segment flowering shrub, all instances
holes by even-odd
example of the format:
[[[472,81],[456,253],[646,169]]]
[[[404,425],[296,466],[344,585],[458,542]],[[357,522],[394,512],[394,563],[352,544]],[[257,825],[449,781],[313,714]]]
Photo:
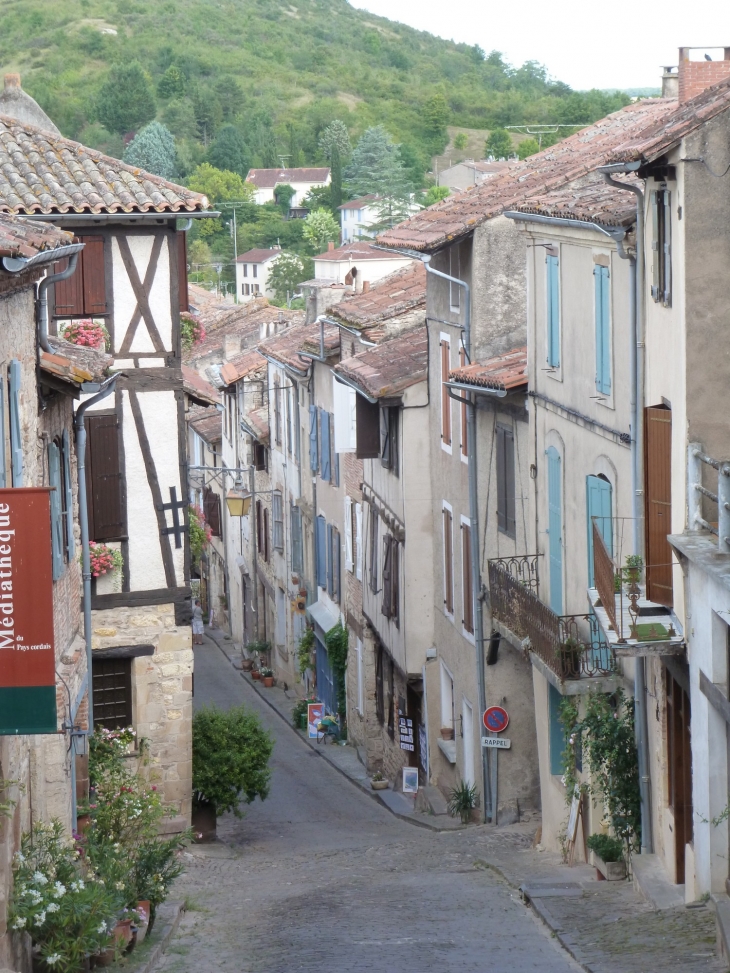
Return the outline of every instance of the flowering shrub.
[[[202,342],[206,336],[205,330],[201,322],[191,316],[185,315],[180,315],[180,328],[182,345],[184,350],[189,350],[195,344]]]
[[[188,507],[189,519],[189,532],[191,555],[194,566],[198,564],[205,548],[210,543],[212,536],[212,530],[206,519],[202,510],[198,505],[191,505]]]
[[[89,738],[90,762],[91,784],[95,786],[97,773],[100,777],[110,769],[121,769],[123,765],[120,759],[128,754],[131,746],[136,743],[136,731],[131,727],[113,730],[103,727],[97,729]],[[140,749],[145,749],[146,744],[140,738],[139,745]]]
[[[108,346],[109,334],[105,326],[89,318],[75,320],[66,325],[61,335],[66,341],[80,346],[84,346],[104,351]]]
[[[93,577],[97,577],[115,570],[121,569],[123,565],[123,558],[121,551],[108,547],[107,545],[91,541],[89,542],[90,552],[90,564]]]
[[[36,823],[31,834],[25,834],[13,864],[14,880],[13,897],[9,918],[9,928],[29,933],[46,968],[61,973],[74,973],[83,967],[86,956],[101,952],[111,944],[118,913],[124,904],[122,895],[96,876],[87,874],[77,849],[64,835],[63,825],[57,820],[50,824]]]

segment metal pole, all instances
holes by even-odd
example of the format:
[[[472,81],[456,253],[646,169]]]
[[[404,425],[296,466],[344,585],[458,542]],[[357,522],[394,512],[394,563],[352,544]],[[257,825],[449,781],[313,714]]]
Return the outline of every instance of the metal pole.
[[[236,279],[234,299],[234,303],[238,305],[238,292],[236,272],[237,262],[237,233],[236,210],[235,205],[233,208],[233,229],[234,251],[234,281]]]
[[[255,467],[253,464],[250,468],[251,515],[251,544],[253,553],[252,560],[253,594],[253,610],[255,618],[255,630],[256,642],[260,639],[259,626],[258,592],[257,557],[257,526],[256,503],[255,476]]]

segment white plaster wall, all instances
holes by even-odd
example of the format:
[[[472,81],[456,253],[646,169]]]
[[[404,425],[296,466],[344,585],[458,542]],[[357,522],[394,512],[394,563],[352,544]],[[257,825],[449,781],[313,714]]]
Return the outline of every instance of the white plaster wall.
[[[314,275],[316,279],[329,280],[344,283],[345,278],[353,267],[357,267],[357,278],[356,289],[361,291],[363,280],[373,283],[413,262],[407,258],[399,259],[387,258],[381,259],[368,259],[359,260],[354,257],[350,260],[314,260]]]
[[[173,348],[172,317],[170,294],[170,259],[167,234],[165,235],[150,293],[149,303],[151,312],[165,350],[169,351]],[[115,352],[119,353],[128,326],[137,306],[137,301],[122,259],[117,239],[112,237],[112,265],[114,296]],[[144,280],[156,235],[130,235],[126,237],[140,280]],[[143,318],[138,323],[131,349],[132,353],[154,352],[155,349]]]

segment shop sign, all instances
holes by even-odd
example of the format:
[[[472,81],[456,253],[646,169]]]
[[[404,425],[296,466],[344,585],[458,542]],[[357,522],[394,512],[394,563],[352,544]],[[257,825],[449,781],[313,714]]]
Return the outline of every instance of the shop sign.
[[[408,751],[415,752],[413,729],[413,720],[401,716],[399,719],[399,727],[400,749]]]

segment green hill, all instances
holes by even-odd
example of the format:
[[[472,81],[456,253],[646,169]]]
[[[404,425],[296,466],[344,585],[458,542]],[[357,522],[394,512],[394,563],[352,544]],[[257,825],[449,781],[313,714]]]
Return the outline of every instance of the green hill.
[[[116,155],[122,151],[121,132],[108,132],[98,122],[98,94],[112,65],[139,61],[149,76],[155,99],[153,110],[177,137],[181,178],[205,157],[206,147],[222,125],[233,123],[244,138],[250,164],[257,165],[300,165],[323,161],[317,140],[322,129],[335,117],[345,121],[353,141],[370,125],[382,123],[401,144],[404,161],[419,180],[448,142],[447,125],[479,130],[527,122],[588,123],[627,102],[625,95],[600,92],[577,93],[549,78],[545,69],[533,62],[514,70],[496,53],[487,56],[480,48],[450,42],[351,7],[345,0],[68,0],[3,0],[0,35],[0,68],[21,73],[24,85],[67,135]]]

